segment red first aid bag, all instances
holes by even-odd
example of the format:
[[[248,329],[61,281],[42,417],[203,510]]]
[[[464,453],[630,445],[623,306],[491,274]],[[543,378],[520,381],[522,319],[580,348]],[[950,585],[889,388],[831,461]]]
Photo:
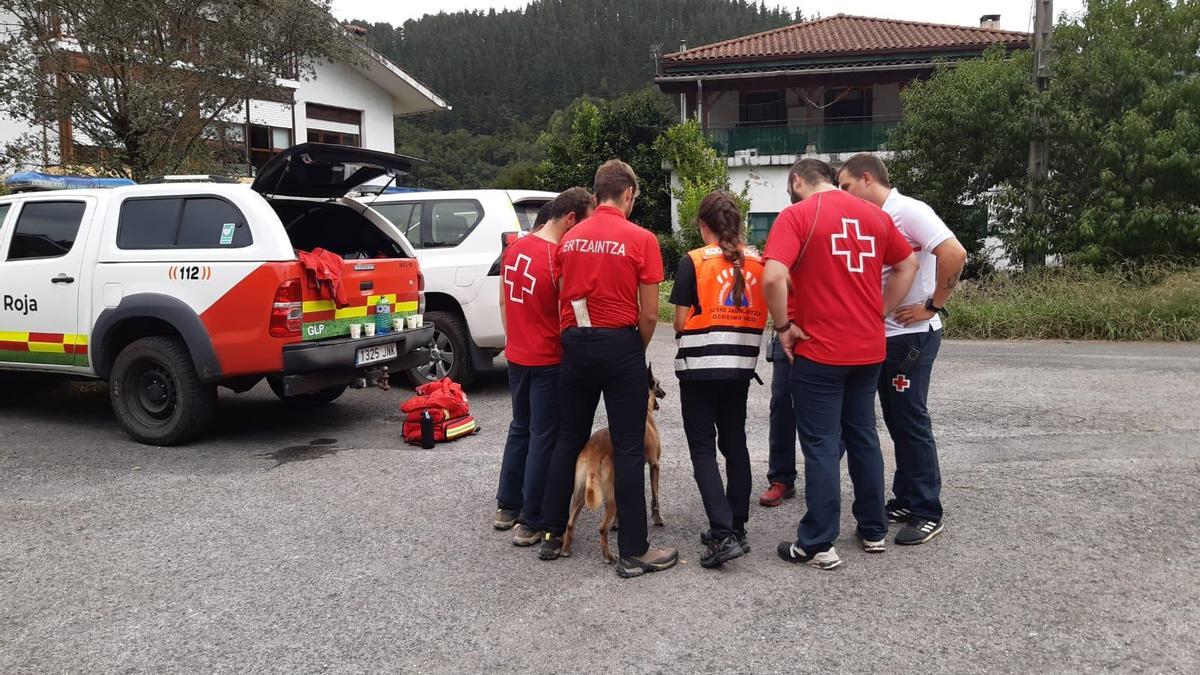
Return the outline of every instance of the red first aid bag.
[[[417,395],[402,404],[399,409],[404,416],[403,433],[406,443],[421,445],[421,418],[427,411],[432,419],[435,443],[449,441],[479,432],[479,428],[474,418],[470,413],[468,400],[460,385],[449,378],[419,386],[416,391]]]

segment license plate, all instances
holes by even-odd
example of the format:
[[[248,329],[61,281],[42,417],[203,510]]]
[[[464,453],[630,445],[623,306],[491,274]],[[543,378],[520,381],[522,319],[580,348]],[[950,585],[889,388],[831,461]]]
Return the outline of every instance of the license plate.
[[[361,348],[356,351],[356,366],[361,366],[377,362],[384,361],[396,358],[398,354],[398,348],[397,343],[388,343],[385,344]]]

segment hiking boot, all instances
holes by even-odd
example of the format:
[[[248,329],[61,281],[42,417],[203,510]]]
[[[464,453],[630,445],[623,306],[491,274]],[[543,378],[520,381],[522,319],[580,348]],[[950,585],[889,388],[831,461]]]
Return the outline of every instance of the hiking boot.
[[[747,536],[747,532],[745,528],[737,528],[735,532],[739,544],[745,554],[749,554],[751,551],[751,547]]]
[[[521,547],[527,547],[538,543],[542,538],[543,532],[540,530],[535,530],[524,524],[520,524],[515,528],[513,539],[513,545]]]
[[[496,530],[508,530],[513,528],[519,515],[519,510],[501,507],[497,509],[494,519],[493,525]]]
[[[538,554],[541,559],[549,561],[560,557],[564,558],[569,557],[569,553],[565,554],[562,552],[563,539],[562,535],[556,535],[550,532],[543,532],[542,539]]]
[[[742,556],[745,552],[741,547],[736,536],[728,536],[720,539],[710,537],[705,552],[701,555],[700,564],[703,568],[709,569],[721,566],[724,563]]]
[[[856,532],[856,537],[860,543],[864,551],[870,553],[884,553],[886,549],[886,539],[882,538],[877,540],[866,539],[861,533]]]
[[[912,516],[908,521],[907,525],[898,532],[894,542],[899,545],[917,545],[925,543],[940,534],[943,530],[942,522],[936,522]]]
[[[760,495],[760,505],[768,507],[772,507],[779,506],[786,499],[794,498],[796,494],[794,487],[786,485],[780,482],[772,481],[767,490]]]
[[[812,554],[807,553],[793,542],[786,541],[778,543],[777,553],[781,559],[791,563],[804,564],[823,570],[831,570],[839,566],[842,561],[838,555],[835,548],[831,546],[828,550]]]
[[[640,576],[647,573],[666,570],[674,566],[678,560],[678,553],[676,549],[670,548],[663,549],[650,549],[641,556],[631,557],[621,557],[617,563],[617,574],[622,578],[630,578]]]
[[[885,507],[889,523],[907,523],[910,516],[910,510],[906,507],[902,507],[896,498],[888,501]]]

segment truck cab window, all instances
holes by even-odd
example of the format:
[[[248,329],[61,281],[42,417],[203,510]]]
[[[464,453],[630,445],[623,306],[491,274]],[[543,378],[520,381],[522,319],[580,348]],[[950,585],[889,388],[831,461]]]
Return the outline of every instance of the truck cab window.
[[[36,201],[25,203],[21,209],[14,230],[8,253],[8,260],[37,259],[61,257],[70,252],[74,244],[86,207],[84,202],[55,202]]]

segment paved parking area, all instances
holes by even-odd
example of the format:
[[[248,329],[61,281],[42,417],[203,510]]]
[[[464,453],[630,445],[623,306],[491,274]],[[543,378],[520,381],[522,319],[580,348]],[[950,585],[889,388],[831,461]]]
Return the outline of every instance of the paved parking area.
[[[932,398],[945,478],[946,533],[929,545],[869,557],[854,547],[848,507],[843,520],[842,569],[824,572],[782,564],[771,549],[794,530],[802,505],[752,509],[753,554],[715,572],[696,565],[704,514],[691,475],[673,378],[662,411],[664,529],[652,529],[653,542],[681,547],[687,562],[670,571],[624,582],[599,560],[594,514],[584,514],[573,559],[543,563],[489,527],[506,420],[507,394],[501,375],[489,377],[472,396],[483,434],[430,452],[402,445],[395,410],[405,392],[353,391],[321,415],[287,413],[265,389],[223,398],[219,423],[208,440],[188,448],[158,449],[131,444],[115,424],[102,387],[74,384],[0,393],[0,672],[89,671],[677,671],[1117,671],[1196,672],[1200,669],[1200,346],[950,342],[943,347]],[[753,386],[749,430],[756,489],[765,486],[767,387]],[[665,335],[651,347],[651,360],[665,373],[673,351]]]

